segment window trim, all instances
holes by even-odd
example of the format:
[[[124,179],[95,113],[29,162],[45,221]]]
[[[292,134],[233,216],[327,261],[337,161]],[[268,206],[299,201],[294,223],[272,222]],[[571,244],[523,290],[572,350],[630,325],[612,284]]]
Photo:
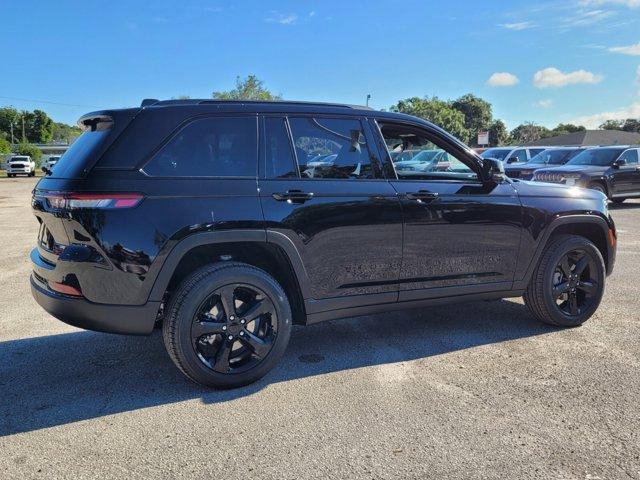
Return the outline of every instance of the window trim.
[[[260,179],[271,180],[299,180],[301,179],[297,161],[297,158],[293,142],[293,139],[287,114],[259,114],[260,131],[261,133],[259,140],[259,151],[262,156],[258,162],[260,166],[258,174]],[[270,118],[282,119],[285,126],[285,131],[287,136],[291,154],[293,171],[296,173],[296,177],[270,177],[268,174],[267,160],[266,125],[266,120]]]
[[[149,178],[172,179],[258,179],[259,171],[260,150],[259,119],[257,113],[246,114],[225,113],[223,114],[213,114],[195,115],[187,118],[178,125],[166,138],[162,140],[158,146],[135,167],[140,173]],[[256,148],[255,156],[256,168],[255,175],[249,176],[238,175],[234,176],[206,175],[168,175],[166,176],[152,175],[146,172],[144,168],[155,159],[159,152],[183,130],[192,124],[198,121],[210,119],[218,119],[221,118],[253,118],[255,122]]]
[[[414,182],[429,182],[467,184],[484,184],[483,175],[477,159],[468,158],[462,155],[465,160],[461,159],[457,151],[459,149],[461,153],[467,154],[460,146],[456,145],[445,136],[434,130],[424,125],[418,125],[408,122],[391,119],[386,119],[382,117],[375,117],[371,119],[375,126],[379,140],[378,150],[384,150],[379,153],[385,157],[384,162],[387,166],[384,171],[393,175],[387,178],[390,180]],[[380,123],[384,123],[396,125],[420,132],[430,141],[440,148],[460,161],[476,173],[477,178],[473,180],[443,179],[411,179],[399,178],[396,171],[388,150],[381,130]],[[434,138],[440,142],[433,141]]]

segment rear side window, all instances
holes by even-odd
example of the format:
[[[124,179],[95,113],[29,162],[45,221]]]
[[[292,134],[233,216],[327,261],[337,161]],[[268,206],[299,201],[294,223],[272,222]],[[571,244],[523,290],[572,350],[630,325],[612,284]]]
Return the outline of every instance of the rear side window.
[[[144,167],[144,172],[151,176],[170,177],[255,177],[257,173],[257,117],[216,117],[196,120],[185,126],[164,145]]]
[[[106,139],[110,134],[110,130],[98,130],[94,131],[86,131],[79,136],[71,145],[69,149],[65,152],[55,164],[55,168],[52,172],[52,177],[61,178],[76,178],[80,176],[87,165],[94,157],[96,153],[102,146]]]
[[[374,174],[370,160],[370,155],[360,121],[355,119],[337,119],[289,117],[300,174],[302,178],[353,179],[365,179],[374,178]]]

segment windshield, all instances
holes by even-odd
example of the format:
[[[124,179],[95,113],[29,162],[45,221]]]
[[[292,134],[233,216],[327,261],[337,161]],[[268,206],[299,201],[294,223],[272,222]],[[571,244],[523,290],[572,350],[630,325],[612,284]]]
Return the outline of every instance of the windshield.
[[[535,164],[543,164],[560,165],[565,164],[571,153],[575,150],[567,149],[550,149],[542,152],[534,156],[528,163]]]
[[[626,149],[622,148],[604,148],[600,149],[596,148],[594,149],[586,150],[576,156],[567,163],[567,165],[582,165],[605,166],[611,165],[616,158]]]
[[[429,150],[427,151],[423,151],[419,153],[411,158],[411,161],[424,163],[433,161],[436,156],[441,152],[437,150]]]
[[[504,160],[508,154],[513,150],[509,148],[492,148],[483,152],[481,155],[482,158],[495,158],[499,160]]]

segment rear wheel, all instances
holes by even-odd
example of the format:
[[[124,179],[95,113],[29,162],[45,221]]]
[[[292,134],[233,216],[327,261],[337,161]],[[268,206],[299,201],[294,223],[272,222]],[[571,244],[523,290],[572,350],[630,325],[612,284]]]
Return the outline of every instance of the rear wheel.
[[[236,262],[210,265],[196,271],[183,281],[171,300],[163,326],[163,337],[167,351],[178,368],[190,379],[205,386],[220,388],[234,388],[251,383],[262,377],[275,366],[283,354],[289,341],[291,326],[291,309],[285,293],[279,284],[268,273],[249,265]]]
[[[552,325],[570,327],[579,326],[592,316],[600,304],[605,286],[605,268],[602,256],[594,244],[584,237],[569,235],[554,236],[545,250],[525,292],[524,299],[528,308],[539,320]]]

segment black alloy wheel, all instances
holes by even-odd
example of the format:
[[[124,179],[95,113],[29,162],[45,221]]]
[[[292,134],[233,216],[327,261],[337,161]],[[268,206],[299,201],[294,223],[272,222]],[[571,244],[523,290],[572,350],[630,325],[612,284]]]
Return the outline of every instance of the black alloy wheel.
[[[598,291],[598,279],[596,273],[596,261],[581,249],[577,249],[566,253],[557,264],[553,278],[553,294],[556,301],[557,308],[566,315],[573,316],[578,316],[583,312],[589,309],[597,297]]]
[[[219,373],[241,373],[254,367],[264,359],[270,352],[277,336],[277,316],[274,304],[269,297],[255,286],[243,284],[229,284],[215,290],[198,308],[191,327],[191,335],[193,346],[204,365]]]
[[[234,388],[252,383],[266,374],[276,365],[286,349],[291,331],[292,319],[291,308],[286,294],[278,282],[265,271],[247,264],[229,261],[205,266],[188,275],[174,291],[163,322],[163,335],[165,346],[173,362],[188,378],[202,385],[218,388]]]

